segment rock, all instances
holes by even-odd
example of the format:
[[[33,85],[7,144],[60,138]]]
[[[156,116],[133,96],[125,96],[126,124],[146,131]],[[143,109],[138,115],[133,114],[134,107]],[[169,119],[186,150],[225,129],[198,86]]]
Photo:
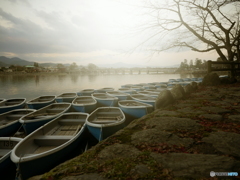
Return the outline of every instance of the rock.
[[[200,110],[203,110],[207,112],[221,114],[232,112],[230,110],[218,107],[207,106],[205,107],[201,107]]]
[[[70,176],[62,178],[61,180],[110,180],[105,178],[104,178],[99,175],[100,174],[94,173],[90,173],[92,174],[85,174],[77,176]]]
[[[184,107],[186,108],[179,109],[176,111],[183,114],[196,115],[203,114],[204,112],[204,111],[197,109],[196,109],[192,107]]]
[[[154,117],[169,116],[178,116],[181,114],[175,111],[161,110],[156,110],[154,116]]]
[[[198,84],[195,82],[191,82],[191,85],[193,89],[193,91],[196,91],[198,88]]]
[[[109,146],[108,146],[103,149],[98,155],[99,159],[105,160],[109,159],[118,158],[133,158],[138,156],[141,152],[137,149],[134,147],[130,145],[122,144],[114,144]]]
[[[143,164],[138,164],[140,165],[136,165],[131,171],[132,174],[137,174],[141,176],[143,176],[148,173],[151,172],[149,168],[145,165]]]
[[[171,104],[175,101],[170,91],[169,90],[165,90],[161,92],[158,96],[156,100],[155,107],[156,105],[156,109],[163,108]]]
[[[193,178],[193,179],[206,177],[208,178],[210,177],[210,173],[211,171],[220,172],[238,172],[240,167],[240,162],[232,159],[233,158],[215,155],[195,154],[176,153],[164,154],[151,153],[151,156],[164,168],[170,169],[172,173],[175,177],[189,178]]]
[[[215,121],[219,121],[223,120],[223,117],[221,115],[215,114],[203,114],[198,117],[203,118]]]
[[[189,118],[185,118],[171,117],[160,117],[156,118],[153,118],[148,121],[146,121],[146,125],[149,127],[153,127],[159,130],[173,131],[174,130],[178,129],[183,130],[187,130],[192,131],[197,130],[201,128],[201,125],[196,122],[196,121]]]
[[[215,149],[227,155],[230,155],[240,157],[240,150],[239,152],[240,146],[240,134],[233,133],[227,132],[214,132],[209,135],[209,136],[202,139],[202,141],[209,143],[211,143]]]
[[[213,73],[210,73],[205,76],[204,77],[202,83],[202,85],[207,86],[211,86],[220,85],[221,83],[220,79],[218,75],[216,73],[212,72]]]
[[[193,144],[193,139],[191,138],[179,138],[178,136],[168,132],[160,131],[157,129],[148,129],[144,130],[134,133],[131,138],[131,142],[135,145],[137,145],[143,143],[157,144],[166,143],[170,145],[177,145],[182,146],[180,145],[189,146],[192,142]]]
[[[178,84],[177,84],[171,89],[171,93],[174,99],[177,100],[184,98],[185,94],[185,92],[182,86]]]
[[[228,119],[231,121],[236,122],[240,122],[240,115],[230,115],[229,117],[228,115]]]
[[[188,85],[184,86],[184,88],[186,95],[188,95],[192,93],[194,91],[192,86],[190,84],[186,84]]]

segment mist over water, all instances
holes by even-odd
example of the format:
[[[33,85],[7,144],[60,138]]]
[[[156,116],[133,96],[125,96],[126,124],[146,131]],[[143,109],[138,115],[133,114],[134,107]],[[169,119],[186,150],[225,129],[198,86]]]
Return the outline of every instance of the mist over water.
[[[19,97],[27,98],[28,101],[36,97],[44,95],[58,95],[62,93],[69,92],[77,92],[83,89],[97,89],[107,87],[111,87],[117,90],[122,87],[120,85],[131,84],[147,83],[156,82],[165,82],[171,79],[186,78],[190,78],[194,76],[190,75],[170,74],[131,74],[101,75],[65,75],[50,75],[14,75],[0,76],[0,98],[15,98]]]

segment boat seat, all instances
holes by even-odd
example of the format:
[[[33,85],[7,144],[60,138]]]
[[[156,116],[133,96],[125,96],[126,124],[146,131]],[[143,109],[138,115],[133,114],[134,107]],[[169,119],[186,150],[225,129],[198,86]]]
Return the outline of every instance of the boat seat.
[[[67,124],[65,123],[70,123],[75,122],[73,123],[78,122],[78,123],[83,122],[79,119],[64,119],[60,120],[58,122],[63,123]]]
[[[25,114],[10,114],[12,115],[7,115],[7,118],[11,120],[15,119],[19,119]]]
[[[70,140],[73,136],[57,136],[51,135],[47,135],[45,136],[37,136],[34,140],[34,142],[40,146],[57,146],[62,144]]]
[[[93,123],[98,124],[105,124],[112,123],[116,123],[116,120],[108,120],[102,119],[99,119],[92,121]]]
[[[63,136],[72,136],[76,135],[79,130],[80,129],[82,125],[80,124],[78,125],[61,125],[56,127],[47,133],[48,136],[58,136],[62,137]]]

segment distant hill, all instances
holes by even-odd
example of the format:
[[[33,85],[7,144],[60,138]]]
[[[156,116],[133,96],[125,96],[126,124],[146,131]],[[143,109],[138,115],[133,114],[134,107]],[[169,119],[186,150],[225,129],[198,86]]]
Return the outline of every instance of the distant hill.
[[[34,65],[34,62],[31,62],[24,60],[21,59],[16,57],[12,58],[8,58],[4,56],[0,56],[0,66],[4,66],[4,67],[12,65],[18,65],[23,66]]]

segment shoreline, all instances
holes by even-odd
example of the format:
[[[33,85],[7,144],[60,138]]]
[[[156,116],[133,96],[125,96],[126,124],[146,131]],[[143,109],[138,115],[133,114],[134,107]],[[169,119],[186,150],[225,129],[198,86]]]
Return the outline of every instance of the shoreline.
[[[62,178],[69,179],[83,178],[87,180],[94,179],[99,179],[103,180],[112,179],[155,179],[198,178],[211,179],[210,174],[211,171],[220,172],[240,172],[240,144],[235,142],[240,142],[240,91],[240,82],[233,84],[213,86],[198,86],[198,90],[193,83],[190,92],[185,94],[185,98],[180,98],[173,103],[165,107],[160,108],[149,114],[139,119],[136,119],[126,127],[108,138],[102,141],[84,153],[68,161],[61,164],[43,175],[34,177],[29,179],[58,179]]]

